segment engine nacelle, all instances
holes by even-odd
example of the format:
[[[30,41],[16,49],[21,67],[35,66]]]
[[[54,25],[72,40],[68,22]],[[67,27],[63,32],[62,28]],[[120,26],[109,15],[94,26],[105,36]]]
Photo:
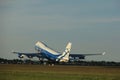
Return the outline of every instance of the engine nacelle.
[[[24,58],[26,56],[22,54],[22,55],[17,56],[20,58]]]
[[[26,56],[29,58],[34,58],[31,56]]]
[[[85,59],[85,56],[81,56],[81,57],[78,58],[80,59]]]

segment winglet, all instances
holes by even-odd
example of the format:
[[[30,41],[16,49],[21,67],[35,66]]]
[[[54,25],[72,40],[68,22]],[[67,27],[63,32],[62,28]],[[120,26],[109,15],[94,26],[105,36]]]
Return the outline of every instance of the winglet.
[[[12,50],[11,53],[14,53],[16,51]]]
[[[107,52],[103,52],[102,55],[105,55],[106,53]]]

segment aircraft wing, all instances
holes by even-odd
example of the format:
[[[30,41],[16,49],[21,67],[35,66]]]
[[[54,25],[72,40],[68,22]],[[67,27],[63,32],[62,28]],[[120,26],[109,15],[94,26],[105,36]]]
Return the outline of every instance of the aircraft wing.
[[[13,52],[11,53],[18,54],[19,59],[20,58],[24,58],[25,56],[29,58],[37,57],[40,58],[41,56],[41,54],[39,53],[25,53],[17,52]]]
[[[80,57],[78,58],[83,59],[87,56],[91,56],[98,55],[105,55],[106,52],[101,53],[91,54],[70,54],[70,57]]]

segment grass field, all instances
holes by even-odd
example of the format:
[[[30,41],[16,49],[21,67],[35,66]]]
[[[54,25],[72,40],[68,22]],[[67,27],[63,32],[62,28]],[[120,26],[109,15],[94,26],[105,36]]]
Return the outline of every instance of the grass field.
[[[100,67],[84,66],[60,66],[56,65],[54,66],[50,66],[34,65],[16,65],[4,64],[0,64],[0,80],[120,80],[120,67]]]

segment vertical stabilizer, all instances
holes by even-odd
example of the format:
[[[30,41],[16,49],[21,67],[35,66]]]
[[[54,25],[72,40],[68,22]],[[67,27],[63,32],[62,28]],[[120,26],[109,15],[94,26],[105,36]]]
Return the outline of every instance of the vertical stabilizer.
[[[58,58],[60,62],[68,62],[69,60],[69,56],[72,44],[72,43],[69,42],[67,45],[65,50]]]
[[[72,43],[69,42],[66,47],[65,53],[66,52],[70,51],[68,52],[70,52],[72,44]]]

